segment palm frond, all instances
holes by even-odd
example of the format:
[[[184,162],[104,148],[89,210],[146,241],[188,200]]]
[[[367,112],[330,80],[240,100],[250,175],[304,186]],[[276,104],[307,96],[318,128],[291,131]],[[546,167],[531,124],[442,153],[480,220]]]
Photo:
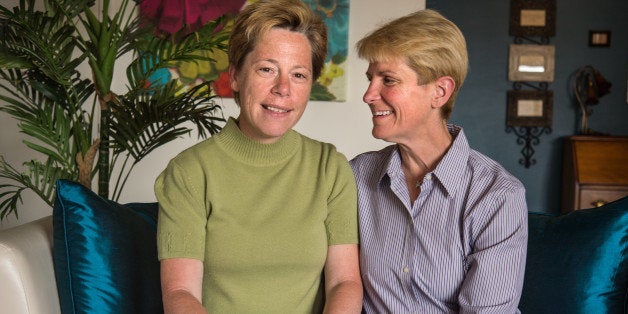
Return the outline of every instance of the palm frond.
[[[21,0],[14,9],[0,5],[0,111],[11,115],[17,122],[21,133],[25,135],[24,145],[38,155],[45,155],[45,161],[31,160],[23,165],[23,171],[19,171],[0,157],[0,220],[12,213],[16,214],[24,190],[32,190],[51,205],[56,178],[78,179],[77,155],[84,155],[92,145],[93,134],[99,137],[98,166],[82,163],[82,170],[91,170],[91,176],[99,174],[99,194],[108,197],[109,182],[115,182],[114,197],[118,197],[135,165],[155,149],[195,130],[204,138],[219,131],[225,120],[220,107],[215,103],[208,83],[192,88],[184,87],[175,82],[162,85],[147,84],[149,78],[155,71],[183,62],[213,61],[210,53],[198,53],[219,50],[226,51],[227,27],[222,18],[207,24],[197,31],[189,34],[183,31],[168,38],[154,36],[153,29],[138,18],[136,2],[132,0],[117,1],[118,8],[110,8],[111,1],[103,0],[96,9],[94,0],[46,0],[44,12],[35,8],[35,0]],[[135,59],[127,69],[127,91],[119,95],[113,94],[110,89],[117,59],[131,52]],[[76,67],[87,61],[92,71],[87,78],[82,78]],[[117,178],[110,175],[113,169],[120,170]],[[91,180],[84,177],[87,172],[81,172],[82,180]],[[100,121],[94,122],[95,116],[100,117]]]
[[[95,6],[95,0],[49,0],[44,2],[45,6],[45,11],[48,15],[52,15],[63,14],[66,18],[71,19],[79,16],[83,12],[91,7]]]
[[[22,197],[22,193],[28,188],[22,185],[8,184],[0,184],[0,220],[2,220],[9,216],[10,214],[14,214],[15,218],[19,218],[17,209],[19,205],[23,204]]]
[[[91,130],[83,129],[84,123],[82,104],[91,95],[90,82],[76,77],[73,82],[76,88],[65,89],[51,81],[47,82],[45,76],[39,77],[33,73],[37,70],[29,70],[29,75],[25,78],[22,72],[17,70],[0,71],[4,78],[9,78],[9,80],[3,80],[2,88],[11,92],[7,95],[0,95],[0,99],[6,102],[5,106],[0,107],[0,110],[8,113],[18,120],[20,131],[30,137],[24,141],[28,147],[52,158],[66,167],[72,167],[77,150],[85,151],[90,144]],[[77,91],[77,95],[67,95],[73,91]],[[6,86],[6,82],[11,83]]]
[[[129,0],[122,0],[116,12],[111,17],[109,13],[109,1],[104,1],[102,8],[102,20],[98,19],[97,14],[88,9],[79,16],[88,38],[76,37],[81,43],[81,48],[89,60],[90,67],[92,68],[95,84],[97,87],[98,93],[101,97],[109,93],[112,81],[115,61],[121,56],[120,52],[128,49],[127,47],[132,39],[126,36],[132,33],[131,28],[137,25],[136,21],[137,19],[135,12],[136,7],[134,2]]]
[[[13,213],[17,218],[17,206],[22,203],[21,197],[24,190],[30,190],[36,193],[43,200],[51,206],[53,205],[56,180],[60,178],[75,180],[77,174],[69,172],[62,167],[56,166],[52,159],[48,159],[46,163],[33,160],[25,164],[27,172],[22,173],[10,166],[2,156],[0,156],[0,178],[4,178],[14,183],[6,183],[0,184],[0,220]]]
[[[190,133],[191,129],[181,125],[185,122],[195,122],[200,136],[205,137],[209,134],[214,134],[220,130],[219,123],[225,121],[222,115],[218,116],[221,112],[221,108],[213,100],[208,82],[185,91],[173,81],[162,88],[142,97],[136,96],[129,98],[121,98],[121,103],[112,108],[113,121],[111,128],[112,147],[116,153],[129,152],[137,162],[143,158],[155,149],[177,138]]]
[[[66,20],[60,15],[49,15],[44,12],[33,11],[30,7],[26,10],[6,10],[0,11],[1,26],[3,35],[0,41],[5,54],[9,60],[21,60],[20,64],[25,67],[38,69],[51,79],[63,84],[68,80],[77,65],[84,59],[84,55],[73,56],[77,43],[75,39],[75,30],[72,26],[65,24]]]
[[[0,51],[0,68],[31,68],[34,66],[30,63],[28,59],[9,53],[5,51]],[[1,33],[0,36],[4,36]]]

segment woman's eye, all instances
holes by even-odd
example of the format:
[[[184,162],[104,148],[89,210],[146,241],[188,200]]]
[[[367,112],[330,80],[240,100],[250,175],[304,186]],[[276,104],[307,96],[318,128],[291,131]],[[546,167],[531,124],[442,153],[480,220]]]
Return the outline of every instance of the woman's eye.
[[[392,78],[388,77],[384,77],[383,80],[384,84],[387,85],[391,85],[395,83],[397,81]]]
[[[273,68],[269,67],[261,67],[259,68],[258,68],[257,72],[261,74],[259,75],[266,76],[272,76],[274,75],[276,71]]]
[[[307,75],[303,73],[296,73],[295,72],[294,77],[301,80],[305,80],[307,79]]]

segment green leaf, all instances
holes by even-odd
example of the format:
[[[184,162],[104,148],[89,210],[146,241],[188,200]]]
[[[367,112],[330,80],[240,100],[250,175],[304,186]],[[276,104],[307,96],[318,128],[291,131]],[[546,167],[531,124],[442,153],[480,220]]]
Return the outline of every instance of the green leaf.
[[[0,51],[0,68],[4,69],[13,68],[18,68],[23,69],[32,68],[33,66],[28,59],[7,53],[6,51]]]

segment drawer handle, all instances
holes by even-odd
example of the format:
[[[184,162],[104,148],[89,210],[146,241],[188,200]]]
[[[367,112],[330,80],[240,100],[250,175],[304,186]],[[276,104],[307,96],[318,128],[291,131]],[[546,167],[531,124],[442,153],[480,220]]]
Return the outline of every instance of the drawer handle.
[[[590,204],[595,207],[600,207],[606,204],[607,202],[607,201],[599,199],[599,200],[594,201]]]

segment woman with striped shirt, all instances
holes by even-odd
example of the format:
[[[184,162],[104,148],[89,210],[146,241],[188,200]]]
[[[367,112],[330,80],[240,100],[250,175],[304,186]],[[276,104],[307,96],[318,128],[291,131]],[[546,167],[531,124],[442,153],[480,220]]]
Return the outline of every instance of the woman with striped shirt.
[[[360,264],[364,289],[364,312],[373,313],[517,313],[524,277],[527,243],[527,210],[524,186],[500,165],[486,156],[470,148],[462,127],[447,123],[457,94],[467,73],[468,61],[465,39],[456,25],[435,11],[422,10],[390,22],[360,40],[357,45],[359,56],[370,63],[366,75],[370,83],[363,97],[372,113],[373,136],[394,144],[379,151],[363,153],[351,161],[358,188],[360,240]]]

